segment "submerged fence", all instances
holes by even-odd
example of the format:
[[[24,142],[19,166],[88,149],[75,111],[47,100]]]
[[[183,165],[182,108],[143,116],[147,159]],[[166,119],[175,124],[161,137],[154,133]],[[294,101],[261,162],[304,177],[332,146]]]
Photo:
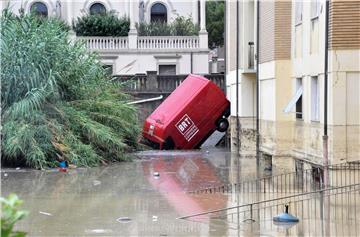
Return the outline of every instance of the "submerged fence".
[[[360,183],[338,187],[334,187],[308,192],[296,194],[265,200],[255,201],[245,204],[186,216],[179,217],[179,219],[200,221],[210,218],[214,221],[226,222],[230,229],[235,229],[246,223],[257,223],[259,229],[270,229],[274,228],[273,217],[284,211],[285,204],[289,205],[290,213],[298,217],[303,224],[307,225],[305,229],[310,233],[307,234],[317,236],[321,232],[328,231],[332,233],[346,233],[346,235],[353,235],[358,236],[358,225],[360,222],[360,214],[358,214],[360,207]],[[327,225],[326,228],[319,228],[319,220]],[[326,232],[323,236],[329,236]],[[288,223],[286,228],[291,227]]]
[[[360,163],[345,163],[347,164],[332,165],[325,167],[321,167],[304,170],[299,170],[292,172],[271,176],[261,177],[254,180],[249,180],[237,183],[231,183],[219,186],[211,187],[205,187],[201,189],[191,190],[187,193],[193,194],[206,193],[210,194],[218,192],[226,193],[235,192],[252,193],[256,192],[265,193],[275,193],[282,194],[301,193],[319,190],[328,187],[337,187],[352,184],[360,183]]]
[[[279,225],[291,235],[301,235],[328,236],[332,234],[344,236],[359,236],[360,232],[360,184],[360,163],[347,163],[315,168],[307,170],[297,170],[293,172],[271,176],[261,177],[256,179],[214,187],[207,187],[202,189],[189,191],[188,194],[204,197],[220,192],[229,196],[228,207],[220,209],[178,217],[181,219],[201,222],[211,219],[211,222],[219,222],[227,225],[230,230],[242,231],[249,224],[259,230],[271,230],[278,231]],[[289,205],[290,213],[298,217],[301,222],[289,230],[292,225],[273,222],[273,217],[283,212],[286,204]]]

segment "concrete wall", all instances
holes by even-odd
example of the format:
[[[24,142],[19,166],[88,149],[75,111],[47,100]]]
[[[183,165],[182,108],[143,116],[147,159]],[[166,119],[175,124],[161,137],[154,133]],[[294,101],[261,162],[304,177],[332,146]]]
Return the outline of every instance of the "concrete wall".
[[[176,65],[176,74],[187,74],[191,73],[191,63],[192,65],[192,69],[194,74],[208,74],[208,51],[201,51],[201,50],[192,53],[192,61],[191,58],[191,52],[181,52],[180,50],[172,52],[168,52],[160,53],[154,50],[146,52],[132,51],[128,50],[130,51],[119,54],[109,53],[100,53],[101,61],[105,64],[113,66],[113,74],[118,75],[132,75],[138,73],[145,73],[148,71],[158,71],[160,65]]]

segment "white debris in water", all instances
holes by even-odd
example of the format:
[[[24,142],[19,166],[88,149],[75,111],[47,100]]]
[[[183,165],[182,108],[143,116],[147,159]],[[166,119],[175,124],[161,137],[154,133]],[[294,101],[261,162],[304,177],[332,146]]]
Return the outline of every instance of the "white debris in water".
[[[91,230],[91,232],[96,233],[106,233],[106,230],[102,229],[93,229],[95,230]]]
[[[86,230],[85,229],[85,233],[91,234],[92,233],[99,234],[110,233],[114,232],[110,229],[94,229],[88,230],[90,229]]]
[[[20,170],[20,167],[17,167],[16,170]]]
[[[6,173],[4,173],[4,177],[7,177],[9,175]]]
[[[123,223],[127,223],[131,222],[131,218],[127,217],[119,217],[117,220],[118,222]]]
[[[152,219],[155,223],[158,219],[158,216],[152,216]]]
[[[155,172],[154,171],[153,176],[158,177],[160,176],[160,173],[159,172]]]
[[[51,216],[53,215],[50,213],[39,211],[39,213],[44,215]]]
[[[100,185],[101,183],[102,182],[98,180],[94,180],[93,183],[94,186]]]

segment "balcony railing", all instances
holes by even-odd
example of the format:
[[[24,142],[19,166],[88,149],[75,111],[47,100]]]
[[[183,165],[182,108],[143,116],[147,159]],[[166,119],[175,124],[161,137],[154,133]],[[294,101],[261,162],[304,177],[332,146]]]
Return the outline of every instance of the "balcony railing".
[[[128,49],[128,37],[78,37],[79,40],[84,40],[85,44],[88,49],[103,50],[115,50]]]
[[[138,37],[137,45],[138,49],[194,49],[199,48],[199,38],[196,36],[183,36],[179,37],[179,36],[175,37],[171,36],[159,37],[154,36],[156,37]]]
[[[198,36],[147,36],[145,37],[141,36],[136,39],[136,44],[132,44],[133,46],[129,47],[129,37],[77,37],[78,40],[83,40],[87,48],[93,50],[101,50],[99,51],[108,50],[125,50],[129,49],[148,50],[160,50],[164,49],[181,50],[191,50],[200,48],[200,40]]]

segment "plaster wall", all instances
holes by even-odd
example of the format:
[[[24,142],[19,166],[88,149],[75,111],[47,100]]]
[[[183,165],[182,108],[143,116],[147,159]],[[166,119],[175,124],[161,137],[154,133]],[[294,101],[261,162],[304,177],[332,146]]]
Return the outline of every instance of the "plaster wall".
[[[158,53],[153,52],[151,53],[129,52],[126,53],[122,53],[115,55],[107,55],[105,54],[101,55],[101,61],[105,64],[113,66],[113,74],[118,75],[132,75],[138,73],[145,73],[148,71],[158,71],[160,65],[176,65],[176,74],[187,74],[191,73],[191,52],[183,53]],[[206,63],[208,56],[206,52],[194,52],[192,57],[193,69],[193,74],[208,74],[208,64]]]

